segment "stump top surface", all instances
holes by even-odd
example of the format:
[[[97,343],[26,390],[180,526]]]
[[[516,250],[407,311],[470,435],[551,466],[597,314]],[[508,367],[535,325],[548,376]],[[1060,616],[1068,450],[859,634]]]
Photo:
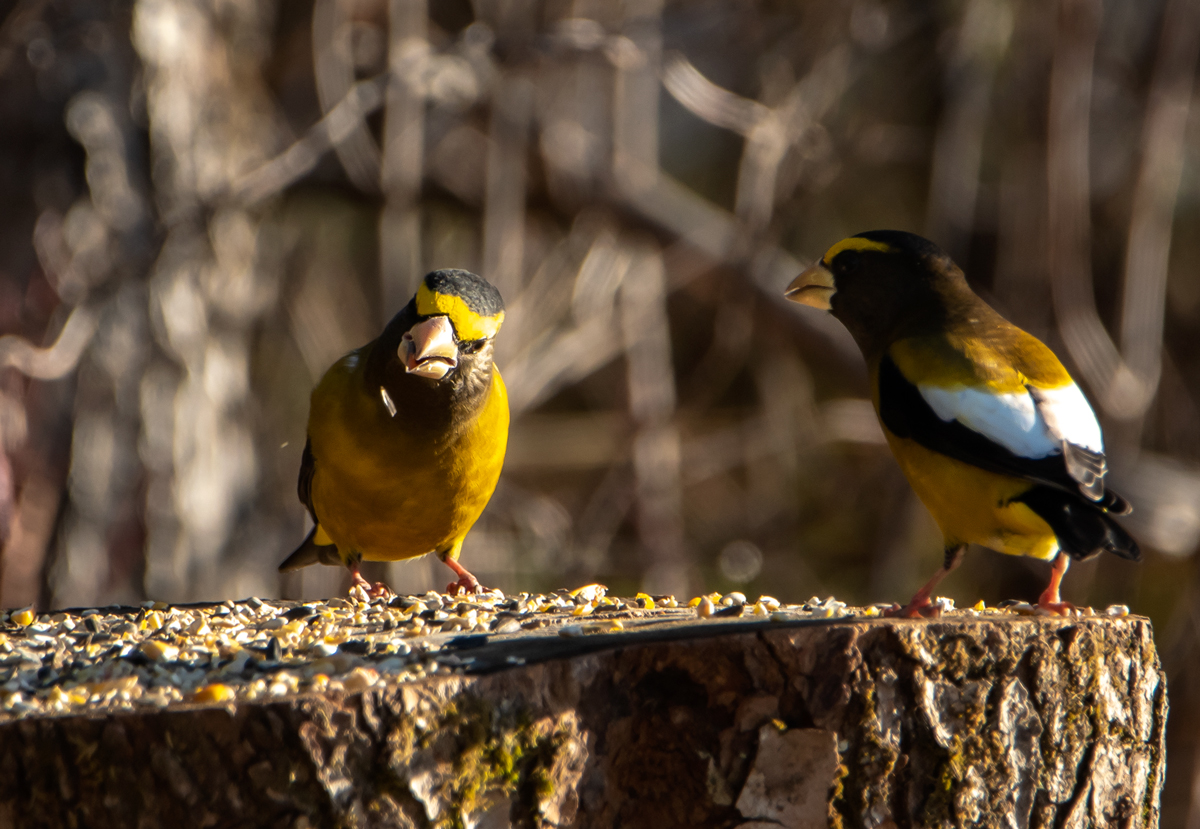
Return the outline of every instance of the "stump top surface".
[[[1099,612],[1086,608],[1069,617],[1051,616],[1020,602],[1001,608],[954,609],[945,599],[935,619],[903,620],[882,618],[879,606],[851,607],[832,598],[788,605],[766,596],[750,602],[739,594],[711,595],[683,604],[668,596],[608,597],[603,586],[591,585],[572,591],[508,596],[496,591],[466,598],[435,593],[367,601],[365,595],[306,602],[251,599],[217,603],[169,606],[162,603],[64,611],[36,615],[29,609],[0,613],[0,723],[28,717],[110,714],[114,712],[272,701],[300,694],[353,694],[377,685],[411,682],[440,674],[494,672],[505,668],[649,642],[701,638],[799,626],[1029,624],[1063,626],[1125,618],[1130,611],[1118,605]]]

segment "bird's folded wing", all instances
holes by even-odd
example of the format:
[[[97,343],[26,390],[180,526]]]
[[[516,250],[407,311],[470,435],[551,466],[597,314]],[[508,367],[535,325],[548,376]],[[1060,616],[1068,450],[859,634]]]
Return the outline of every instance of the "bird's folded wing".
[[[297,485],[297,491],[299,499],[305,506],[315,523],[318,520],[313,506],[311,494],[312,488],[312,482],[315,470],[315,460],[311,448],[311,437],[306,442],[302,456]]]
[[[1127,503],[1104,489],[1105,464],[1100,428],[1087,401],[1074,383],[1051,389],[1005,383],[997,389],[990,385],[944,385],[907,378],[889,353],[882,357],[878,375],[880,416],[886,428],[898,437],[908,438],[932,450],[979,467],[1085,495],[1101,507],[1118,513],[1127,510]]]

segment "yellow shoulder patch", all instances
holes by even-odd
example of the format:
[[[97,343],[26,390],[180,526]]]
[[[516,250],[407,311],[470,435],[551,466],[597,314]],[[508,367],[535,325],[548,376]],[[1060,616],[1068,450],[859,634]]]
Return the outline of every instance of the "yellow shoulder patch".
[[[1007,356],[1029,385],[1043,389],[1052,389],[1070,385],[1073,381],[1069,373],[1051,349],[1031,334],[1019,329],[1015,329],[1016,333],[1006,344]]]
[[[1020,392],[1028,385],[1044,389],[1053,389],[1073,383],[1072,378],[1053,352],[1038,339],[1006,322],[986,331],[948,332],[941,336],[910,337],[893,343],[888,352],[902,373],[910,382],[947,388],[966,387],[985,389],[998,394]]]
[[[471,310],[464,300],[457,296],[434,292],[423,282],[418,290],[416,298],[417,312],[423,316],[444,315],[448,316],[460,341],[469,341],[493,337],[499,329],[504,318],[504,311],[491,316],[482,316]]]
[[[1004,354],[995,352],[990,343],[980,339],[943,335],[906,338],[893,343],[888,352],[903,376],[915,385],[928,385],[949,389],[965,387],[986,389],[994,393],[1009,393],[1023,390],[1023,378]]]
[[[888,252],[892,250],[891,246],[885,243],[859,237],[849,237],[833,245],[826,253],[822,261],[828,266],[838,254],[846,250],[872,250],[884,252]]]

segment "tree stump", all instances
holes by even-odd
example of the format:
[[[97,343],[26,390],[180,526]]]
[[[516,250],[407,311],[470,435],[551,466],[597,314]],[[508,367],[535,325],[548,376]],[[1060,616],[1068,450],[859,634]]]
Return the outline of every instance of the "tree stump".
[[[462,625],[452,624],[475,604],[425,597],[369,607],[343,601],[332,615],[314,604],[260,603],[241,652],[210,641],[225,635],[217,614],[241,620],[242,603],[156,611],[182,623],[154,628],[153,610],[106,610],[98,627],[116,631],[109,652],[93,656],[94,631],[75,660],[36,670],[43,688],[13,693],[29,675],[10,672],[0,731],[0,826],[404,827],[459,826],[1028,827],[1156,827],[1165,760],[1166,687],[1147,619],[1131,616],[1044,617],[1008,611],[952,611],[935,620],[891,620],[834,605],[719,610],[730,618],[700,618],[689,608],[642,609],[654,601],[590,601],[587,619],[575,618],[579,597],[523,597],[511,611],[478,611]],[[28,653],[61,614],[26,628],[3,626],[8,666]],[[212,649],[210,660],[190,660],[188,635]],[[433,633],[395,622],[430,614]],[[185,630],[188,618],[213,621],[209,634]],[[341,625],[350,632],[335,653],[328,632]],[[171,697],[158,683],[175,681],[185,690]],[[124,699],[110,690],[120,684],[137,692]],[[304,638],[319,623],[316,644]]]

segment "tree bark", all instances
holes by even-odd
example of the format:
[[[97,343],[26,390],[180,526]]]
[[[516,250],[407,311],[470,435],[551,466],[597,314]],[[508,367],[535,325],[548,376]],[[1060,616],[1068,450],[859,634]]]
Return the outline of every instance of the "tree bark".
[[[954,617],[937,620],[810,620],[788,623],[725,621],[672,623],[644,631],[582,636],[463,637],[444,661],[454,672],[410,682],[383,681],[364,691],[204,706],[186,703],[154,712],[14,720],[0,725],[0,826],[325,826],[406,827],[444,826],[1043,827],[1157,827],[1165,757],[1166,686],[1147,620],[1140,618]]]

